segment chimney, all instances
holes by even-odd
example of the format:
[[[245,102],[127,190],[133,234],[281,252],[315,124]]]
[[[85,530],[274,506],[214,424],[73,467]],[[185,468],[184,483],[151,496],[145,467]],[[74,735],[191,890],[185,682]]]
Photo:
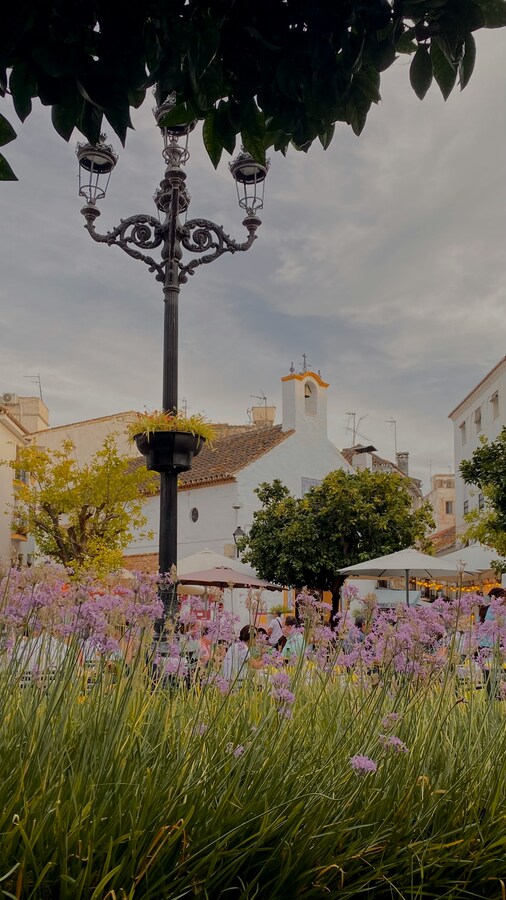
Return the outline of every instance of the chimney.
[[[273,426],[275,418],[276,408],[275,406],[270,406],[265,405],[261,406],[256,406],[251,408],[251,414],[253,425],[257,427],[266,426]]]
[[[362,470],[366,469],[373,472],[373,459],[372,454],[376,449],[373,445],[363,446],[360,445],[353,448],[353,454],[351,462],[352,467],[356,470]]]
[[[403,474],[407,477],[409,477],[409,452],[396,452],[396,462],[397,466]]]

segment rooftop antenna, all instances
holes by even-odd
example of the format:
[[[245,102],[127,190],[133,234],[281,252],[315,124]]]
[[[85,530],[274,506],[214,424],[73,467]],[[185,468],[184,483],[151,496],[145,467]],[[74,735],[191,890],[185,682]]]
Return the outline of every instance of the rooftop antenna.
[[[259,401],[264,403],[264,407],[267,407],[267,398],[264,392],[260,392],[262,393],[259,395],[250,395],[251,398],[259,400]]]
[[[386,423],[392,426],[393,426],[394,432],[394,443],[395,455],[397,458],[397,422],[393,417],[385,421]]]
[[[356,437],[358,433],[359,435],[358,429],[361,422],[366,418],[368,414],[365,414],[359,418],[357,423],[356,417],[356,412],[348,412],[345,414],[352,418],[353,425],[351,429],[349,420],[346,429],[347,432],[352,431],[353,439],[352,447],[356,445]]]
[[[180,401],[181,407],[182,412],[183,410],[184,417],[187,417],[188,409],[189,405],[187,400],[184,396]]]
[[[27,379],[34,383],[38,384],[40,400],[44,403],[43,398],[40,373],[36,375],[23,376],[23,378]]]

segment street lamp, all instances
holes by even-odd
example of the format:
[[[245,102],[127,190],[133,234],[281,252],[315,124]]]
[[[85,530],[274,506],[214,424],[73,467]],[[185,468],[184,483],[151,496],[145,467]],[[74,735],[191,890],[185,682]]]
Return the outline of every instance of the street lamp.
[[[186,175],[184,168],[189,159],[188,138],[195,124],[164,127],[163,120],[175,105],[175,95],[170,95],[165,102],[154,110],[155,119],[161,130],[164,144],[162,154],[166,164],[165,174],[154,197],[155,204],[163,220],[147,214],[138,214],[122,220],[115,228],[105,234],[96,233],[95,221],[100,214],[96,201],[104,198],[112,171],[118,159],[102,135],[98,145],[80,144],[77,149],[80,173],[79,194],[87,200],[81,211],[85,219],[85,228],[95,241],[119,247],[132,257],[143,261],[163,286],[164,304],[162,403],[165,412],[177,412],[178,392],[178,301],[180,288],[200,265],[210,263],[224,254],[248,250],[252,245],[261,222],[256,213],[263,207],[263,194],[268,165],[260,165],[244,151],[229,166],[237,187],[240,207],[245,210],[244,226],[247,232],[247,239],[241,243],[230,238],[220,225],[206,219],[196,218],[181,222],[191,201],[185,185]],[[177,466],[160,472],[159,572],[163,574],[170,572],[172,566],[177,564]],[[184,250],[201,255],[184,264],[182,260]],[[147,254],[160,247],[160,261]]]
[[[245,531],[240,527],[242,526],[237,526],[233,533],[233,537],[234,543],[236,547],[236,553],[237,559],[239,556],[239,552],[237,548],[238,542],[241,538],[245,537]]]

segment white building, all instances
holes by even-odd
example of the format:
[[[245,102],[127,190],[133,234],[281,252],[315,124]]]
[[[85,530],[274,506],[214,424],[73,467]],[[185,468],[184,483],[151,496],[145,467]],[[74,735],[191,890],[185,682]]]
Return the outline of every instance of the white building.
[[[483,435],[490,441],[495,440],[506,423],[506,355],[494,367],[464,398],[450,413],[449,418],[453,421],[454,433],[455,497],[455,521],[457,537],[465,530],[464,516],[473,508],[483,506],[484,501],[483,496],[477,489],[465,484],[460,474],[460,465],[463,460],[469,459],[480,444],[480,439]]]
[[[261,506],[254,490],[262,483],[280,479],[295,497],[302,497],[310,487],[320,482],[329,472],[340,468],[352,472],[352,468],[327,436],[327,418],[326,395],[328,384],[316,373],[306,371],[299,373],[293,372],[282,378],[282,421],[280,425],[266,424],[261,412],[254,413],[253,420],[258,425],[229,427],[214,444],[214,449],[205,446],[193,462],[192,469],[180,475],[178,495],[178,558],[207,548],[229,556],[236,554],[232,535],[238,526],[246,532],[251,525],[254,511]],[[145,511],[155,539],[132,544],[126,551],[129,566],[156,570],[158,548],[159,495],[148,498]]]
[[[48,409],[39,397],[19,397],[11,393],[0,394],[0,461],[4,464],[0,465],[0,562],[5,563],[15,562],[26,563],[33,551],[33,542],[27,537],[22,523],[16,515],[16,483],[25,478],[25,473],[20,470],[13,470],[7,463],[16,461],[18,448],[30,443],[32,432],[48,425]]]

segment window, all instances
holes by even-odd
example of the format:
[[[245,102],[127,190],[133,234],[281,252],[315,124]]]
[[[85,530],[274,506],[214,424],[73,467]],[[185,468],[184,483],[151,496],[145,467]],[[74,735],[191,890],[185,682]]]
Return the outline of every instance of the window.
[[[466,426],[466,422],[464,421],[459,425],[461,436],[461,443],[463,447],[466,443],[467,441]]]
[[[307,381],[304,386],[305,410],[306,415],[316,415],[317,409],[317,399],[316,388]]]
[[[468,514],[469,510],[469,502],[470,501],[466,500],[463,505],[463,514],[466,515]]]
[[[445,514],[448,515],[453,515],[454,507],[453,501],[446,501],[445,504]]]
[[[190,520],[194,523],[198,522],[199,517],[199,513],[198,508],[194,507],[190,510]]]
[[[498,391],[495,391],[490,398],[491,408],[492,406],[492,419],[494,420],[498,418],[499,414],[499,400]]]
[[[474,412],[473,418],[475,426],[475,433],[478,434],[482,431],[482,411],[480,405]]]
[[[479,510],[483,510],[485,506],[485,502],[483,493],[480,492],[478,496],[478,506]]]
[[[317,486],[321,483],[321,479],[317,479],[306,477],[301,477],[301,497],[304,497],[307,492],[312,488]]]

